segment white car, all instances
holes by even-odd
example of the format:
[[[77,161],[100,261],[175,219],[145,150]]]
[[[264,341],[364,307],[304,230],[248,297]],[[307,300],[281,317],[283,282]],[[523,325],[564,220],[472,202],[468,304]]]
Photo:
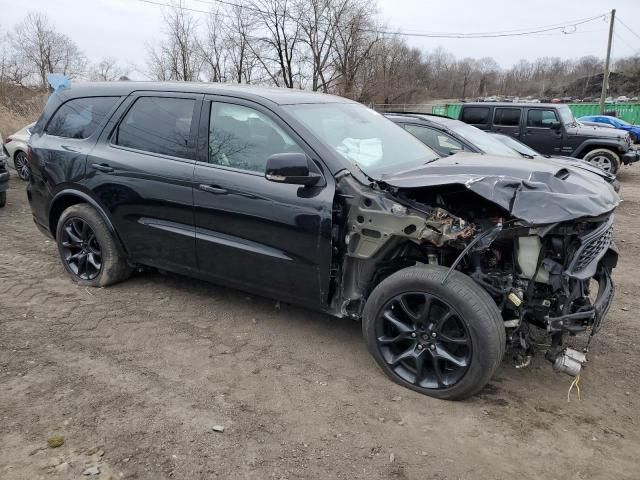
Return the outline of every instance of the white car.
[[[9,155],[9,166],[16,170],[19,177],[23,180],[28,181],[30,177],[30,168],[27,161],[27,144],[31,134],[30,130],[36,123],[32,123],[19,130],[5,139],[4,145]]]

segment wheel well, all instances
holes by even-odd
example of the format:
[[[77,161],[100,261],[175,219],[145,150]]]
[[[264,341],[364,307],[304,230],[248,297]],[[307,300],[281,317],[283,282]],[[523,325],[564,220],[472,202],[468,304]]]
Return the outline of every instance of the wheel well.
[[[619,155],[617,151],[614,148],[607,145],[589,145],[584,148],[580,153],[578,157],[578,158],[582,159],[583,158],[590,152],[594,150],[604,149],[610,151],[616,155]]]
[[[66,194],[56,199],[50,210],[49,219],[49,229],[55,239],[56,236],[58,221],[62,213],[69,207],[77,204],[88,203],[82,198],[72,194]]]

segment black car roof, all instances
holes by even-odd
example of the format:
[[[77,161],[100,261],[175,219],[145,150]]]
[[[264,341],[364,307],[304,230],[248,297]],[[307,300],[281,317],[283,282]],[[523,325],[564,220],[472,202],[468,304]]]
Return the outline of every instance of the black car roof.
[[[135,81],[117,81],[111,82],[77,83],[59,92],[65,97],[72,98],[87,96],[112,95],[125,96],[138,91],[174,92],[225,95],[254,100],[267,100],[278,105],[320,103],[356,103],[345,98],[316,92],[310,92],[301,90],[236,84],[191,82],[157,82]]]
[[[560,106],[568,106],[567,104],[557,103],[544,103],[522,102],[517,103],[507,102],[471,102],[462,104],[462,108],[469,106],[473,106],[475,107],[480,106],[491,107],[489,106],[510,107],[521,107],[538,108],[542,107],[547,108],[556,108]]]

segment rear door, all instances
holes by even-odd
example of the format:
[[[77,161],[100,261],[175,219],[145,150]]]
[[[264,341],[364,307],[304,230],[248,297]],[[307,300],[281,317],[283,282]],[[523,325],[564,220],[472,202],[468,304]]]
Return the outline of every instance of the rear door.
[[[199,152],[194,175],[194,196],[197,258],[201,274],[219,283],[258,293],[321,307],[327,300],[331,260],[331,222],[334,187],[333,179],[324,168],[317,157],[295,132],[271,111],[260,105],[245,100],[211,96],[205,99],[201,119]],[[311,187],[270,182],[264,177],[267,158],[272,154],[303,151],[313,160],[324,174],[324,182]]]
[[[175,93],[143,92],[132,95],[122,104],[114,118],[106,128],[101,139],[88,157],[86,185],[110,214],[115,227],[129,255],[137,262],[175,271],[196,271],[192,181],[195,161],[197,126],[203,95]]]
[[[521,135],[521,126],[522,108],[512,107],[496,107],[494,111],[492,131],[511,136],[519,139]]]
[[[463,106],[461,111],[460,120],[481,129],[486,130],[490,130],[491,111],[491,107],[487,106]]]
[[[564,129],[561,123],[559,128],[551,128],[553,124],[561,122],[555,109],[537,108],[529,108],[526,113],[525,123],[525,127],[521,137],[521,141],[542,154],[553,155],[561,154],[561,149],[563,142]]]

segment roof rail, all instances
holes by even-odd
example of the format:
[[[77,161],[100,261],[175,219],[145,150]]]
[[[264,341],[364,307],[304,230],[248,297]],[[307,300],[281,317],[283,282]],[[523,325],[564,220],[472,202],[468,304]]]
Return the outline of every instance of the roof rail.
[[[384,111],[380,112],[383,114],[402,115],[417,115],[430,116],[443,118],[450,119],[454,119],[451,117],[447,117],[449,116],[439,114],[423,112],[398,111]]]

